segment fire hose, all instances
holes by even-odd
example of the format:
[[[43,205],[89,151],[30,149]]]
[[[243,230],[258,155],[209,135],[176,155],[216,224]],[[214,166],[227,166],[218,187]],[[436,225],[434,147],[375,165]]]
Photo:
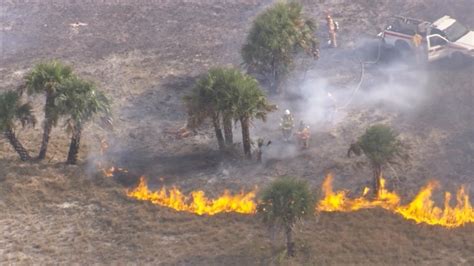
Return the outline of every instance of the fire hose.
[[[368,65],[376,64],[380,61],[382,47],[383,41],[382,39],[379,40],[377,56],[375,60],[373,61],[362,61],[362,59],[359,59],[360,67],[361,68],[359,81],[357,85],[352,91],[351,95],[347,102],[341,107],[336,109],[344,109],[348,107],[352,101],[354,97],[361,87],[362,84],[364,80],[365,70],[365,66]]]

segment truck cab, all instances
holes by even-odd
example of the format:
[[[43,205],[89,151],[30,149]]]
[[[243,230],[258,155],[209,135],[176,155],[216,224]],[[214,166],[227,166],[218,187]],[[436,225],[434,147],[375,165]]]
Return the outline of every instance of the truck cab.
[[[425,21],[409,18],[396,16],[390,25],[386,27],[384,31],[379,34],[386,45],[393,46],[400,50],[409,51],[414,51],[417,53],[422,53],[428,61],[433,61],[448,57],[461,57],[465,56],[474,58],[474,32],[469,30],[456,20],[448,16],[444,16],[432,23]],[[416,38],[422,41],[417,44]]]

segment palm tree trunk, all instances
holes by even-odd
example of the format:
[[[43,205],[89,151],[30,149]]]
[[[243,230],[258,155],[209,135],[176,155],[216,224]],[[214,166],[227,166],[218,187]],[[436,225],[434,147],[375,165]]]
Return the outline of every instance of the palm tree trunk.
[[[250,122],[248,117],[241,117],[240,120],[242,131],[242,137],[244,153],[247,159],[251,159],[251,146],[250,141],[249,122]]]
[[[278,80],[277,73],[277,65],[276,67],[275,59],[272,59],[271,68],[270,86],[270,91],[273,93],[278,93],[277,78]]]
[[[15,134],[11,128],[9,128],[4,132],[4,136],[8,139],[10,143],[13,147],[20,157],[21,160],[23,161],[27,161],[31,160],[31,158],[28,152],[21,143],[20,143]]]
[[[227,114],[223,116],[223,126],[225,138],[225,144],[230,147],[231,146],[233,145],[233,136],[232,121],[232,117],[229,115]]]
[[[218,114],[215,114],[212,118],[212,122],[214,127],[216,136],[218,143],[219,148],[220,150],[224,150],[225,146],[224,138],[222,132],[220,125],[219,117]]]
[[[39,154],[38,156],[38,160],[42,160],[45,158],[47,151],[49,140],[50,134],[52,130],[52,122],[47,119],[46,119],[44,123],[44,128],[42,141]]]
[[[53,124],[50,118],[50,113],[49,109],[54,107],[54,99],[50,93],[47,93],[46,98],[46,106],[45,111],[44,128],[42,141],[39,154],[38,156],[38,160],[43,160],[46,156],[48,146],[49,142],[50,134],[51,133]]]
[[[285,230],[286,237],[287,255],[289,257],[293,257],[295,254],[294,244],[292,238],[292,230],[290,226],[287,226]]]
[[[80,146],[81,133],[82,129],[81,126],[77,126],[73,133],[72,133],[70,145],[67,160],[67,164],[71,164],[74,165],[77,163],[77,159]]]
[[[381,187],[382,168],[381,165],[377,164],[376,163],[373,167],[374,174],[373,179],[374,177],[373,182],[374,195],[376,198],[379,194],[379,191]]]
[[[276,69],[275,72],[274,84],[276,93],[279,94],[283,93],[282,92],[281,87],[281,81],[280,72],[279,74],[278,69]]]

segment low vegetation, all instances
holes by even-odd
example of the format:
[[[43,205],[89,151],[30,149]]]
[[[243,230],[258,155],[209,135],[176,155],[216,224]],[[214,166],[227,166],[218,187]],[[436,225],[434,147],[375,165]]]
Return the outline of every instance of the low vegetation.
[[[400,140],[397,133],[387,125],[378,124],[369,127],[363,135],[359,137],[358,141],[350,146],[348,153],[349,158],[352,153],[358,156],[364,154],[367,158],[373,170],[373,187],[375,195],[378,195],[381,184],[381,180],[383,173],[383,168],[390,164],[398,164],[400,160],[405,162],[409,159],[405,147]]]
[[[283,228],[286,238],[286,246],[287,256],[291,257],[295,255],[294,243],[292,233],[296,222],[313,213],[315,199],[312,194],[307,183],[304,181],[288,178],[283,178],[274,182],[263,191],[260,202],[257,208],[258,212],[262,217],[264,223],[270,227]]]

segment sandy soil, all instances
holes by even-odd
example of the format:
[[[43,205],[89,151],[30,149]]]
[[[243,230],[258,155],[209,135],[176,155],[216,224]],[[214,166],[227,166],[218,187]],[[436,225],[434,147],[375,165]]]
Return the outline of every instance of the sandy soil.
[[[121,186],[95,175],[88,163],[96,159],[98,138],[107,137],[111,143],[108,160],[129,169],[133,176],[148,175],[153,186],[178,185],[186,191],[198,188],[215,195],[225,188],[236,191],[262,186],[278,176],[291,175],[308,179],[316,192],[327,171],[336,173],[335,186],[356,191],[368,183],[369,169],[355,169],[356,161],[344,158],[348,145],[371,123],[389,121],[411,146],[412,163],[387,174],[391,186],[409,199],[428,179],[439,178],[446,189],[452,190],[461,184],[474,184],[474,121],[473,66],[454,67],[445,61],[420,71],[429,77],[423,87],[430,89],[428,100],[415,112],[405,113],[380,104],[352,105],[346,110],[346,119],[335,127],[314,128],[310,150],[267,160],[264,165],[243,162],[236,156],[222,156],[215,151],[216,144],[210,128],[204,126],[195,137],[179,140],[172,133],[186,122],[181,98],[192,86],[195,78],[213,65],[240,64],[239,50],[252,18],[273,1],[124,1],[103,1],[95,3],[76,1],[6,1],[0,4],[0,89],[10,89],[21,82],[21,77],[34,63],[47,58],[59,58],[73,65],[79,75],[93,80],[113,98],[116,129],[113,133],[104,132],[92,124],[87,127],[81,154],[84,162],[79,168],[62,166],[66,154],[68,137],[60,126],[54,129],[47,164],[21,164],[4,139],[0,140],[0,223],[2,230],[0,241],[1,263],[46,264],[52,263],[111,264],[116,263],[200,265],[309,264],[404,264],[474,264],[473,226],[452,230],[415,224],[378,209],[347,214],[320,214],[297,227],[298,258],[291,261],[281,260],[281,235],[271,239],[256,217],[233,215],[202,217],[180,213],[127,199]],[[399,14],[433,20],[446,12],[472,28],[474,21],[471,1],[351,1],[328,1],[303,1],[307,12],[321,24],[319,36],[324,39],[324,10],[330,9],[343,28],[340,34],[342,48],[334,51],[324,49],[319,62],[305,62],[308,78],[325,76],[330,84],[350,90],[358,80],[359,66],[352,55],[361,38],[370,39],[390,15]],[[19,137],[32,152],[37,153],[42,128],[18,130]],[[266,132],[265,138],[276,140],[280,137],[275,125],[279,115],[275,112],[266,124],[256,123],[253,132],[257,135]],[[385,78],[377,68],[368,68],[362,91],[370,91],[382,83]],[[272,102],[288,104],[300,116],[304,114],[297,99],[292,101],[272,96]],[[42,97],[33,98],[36,112],[41,115]],[[284,154],[288,151],[275,141],[271,148]],[[88,25],[74,27],[69,24],[81,22]]]

